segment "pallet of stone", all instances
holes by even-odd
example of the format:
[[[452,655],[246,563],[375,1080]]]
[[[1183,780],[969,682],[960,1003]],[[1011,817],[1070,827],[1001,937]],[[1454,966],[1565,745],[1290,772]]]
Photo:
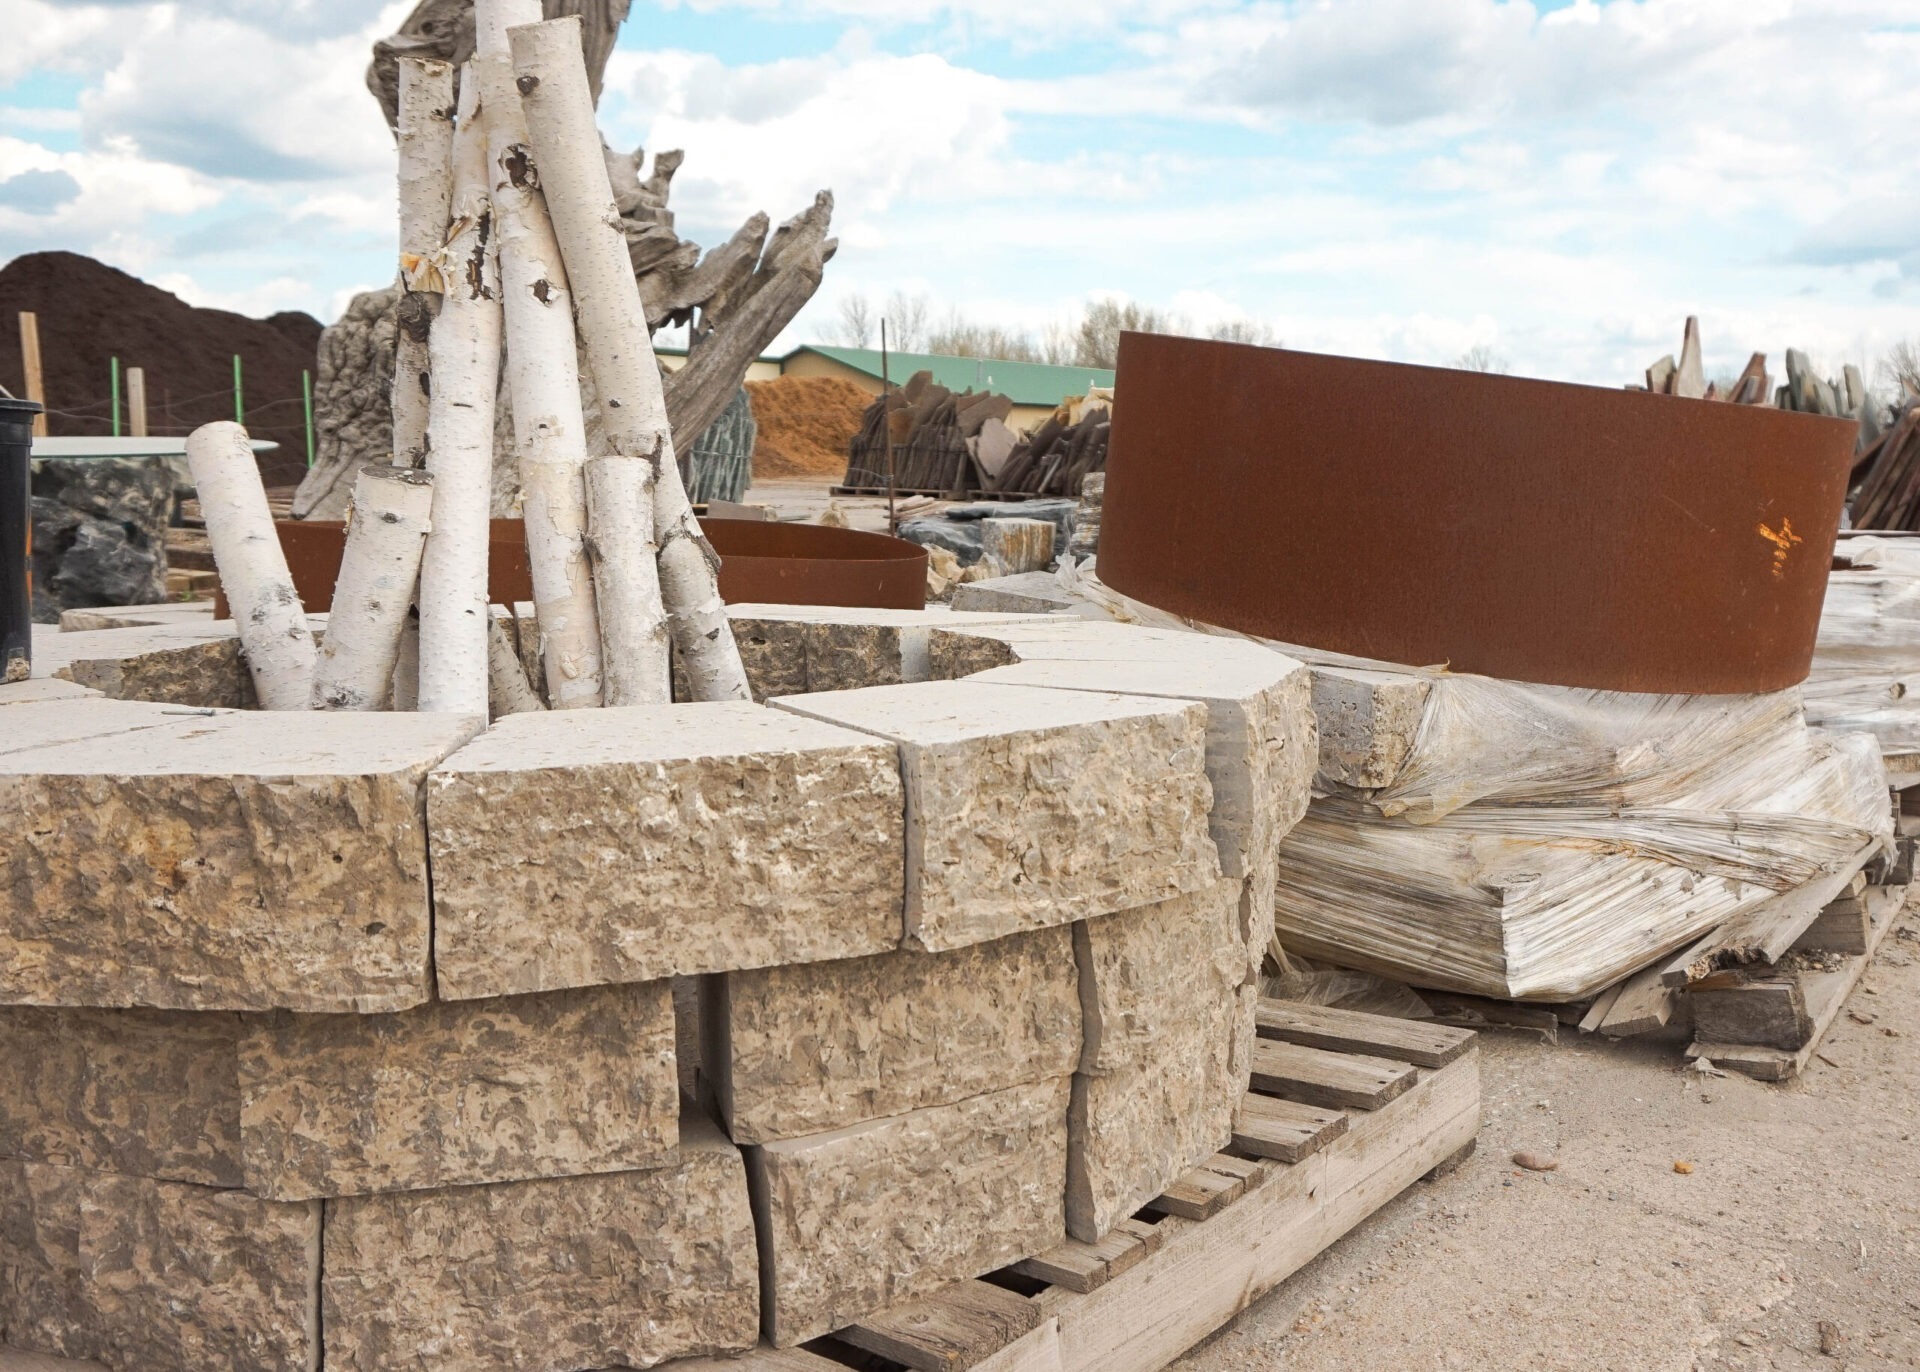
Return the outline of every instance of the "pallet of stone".
[[[1238,1131],[1232,1144],[1184,1174],[1143,1209],[1091,1243],[1071,1240],[997,1271],[853,1322],[812,1346],[845,1365],[845,1350],[858,1350],[921,1372],[1157,1372],[1286,1279],[1376,1209],[1471,1145],[1480,1119],[1478,1060],[1472,1032],[1263,999],[1258,1009],[1263,1044],[1324,1054],[1281,1081],[1257,1082],[1242,1103],[1240,1119],[1259,1121],[1269,1106],[1291,1121],[1284,1157],[1257,1126],[1253,1141]],[[766,1348],[735,1364],[743,1372],[796,1372],[817,1367]],[[1401,1053],[1430,1065],[1401,1060],[1375,1090],[1358,1089],[1355,1082],[1379,1078],[1381,1053]],[[1325,1090],[1347,1095],[1348,1103],[1332,1109],[1312,1103]]]
[[[1686,1052],[1690,1059],[1708,1059],[1714,1066],[1768,1081],[1788,1081],[1806,1068],[1904,908],[1910,887],[1868,887],[1840,902],[1831,919],[1824,915],[1781,962],[1756,971],[1722,975],[1689,988],[1695,1020],[1695,1040]]]

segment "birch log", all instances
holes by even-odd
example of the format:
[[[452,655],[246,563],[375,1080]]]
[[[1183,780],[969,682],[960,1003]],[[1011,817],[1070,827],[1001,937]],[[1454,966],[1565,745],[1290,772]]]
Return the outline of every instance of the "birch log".
[[[431,370],[428,470],[434,475],[432,529],[423,560],[419,593],[420,627],[419,710],[483,716],[487,713],[487,562],[494,409],[500,363],[502,315],[498,289],[498,258],[487,183],[484,121],[479,110],[478,84],[463,72],[460,112],[454,138],[452,218],[440,263],[447,293],[429,338]]]
[[[373,711],[388,701],[417,582],[430,521],[433,482],[430,473],[397,467],[369,466],[360,471],[353,494],[340,571],[336,580],[325,639],[318,649],[310,705],[318,710]]]
[[[439,308],[441,285],[434,265],[446,237],[450,211],[454,102],[452,66],[432,59],[406,58],[399,61],[398,179],[400,279],[406,291],[397,310],[396,355],[391,394],[394,465],[406,467],[424,466],[429,418],[429,339],[432,321]]]
[[[581,47],[579,20],[568,18],[517,27],[509,33],[517,82],[549,211],[575,292],[577,321],[610,445],[618,456],[649,461],[655,478],[654,527],[660,545],[659,576],[666,612],[696,700],[750,700],[746,677],[718,589],[718,560],[695,520],[677,469],[660,375],[602,153]]]
[[[489,140],[489,171],[498,240],[506,340],[506,371],[520,471],[523,522],[549,699],[557,710],[601,704],[601,636],[585,542],[586,514],[583,474],[585,437],[571,291],[536,173],[506,47],[506,28],[512,23],[539,21],[540,0],[477,0],[480,53],[474,64]]]
[[[315,661],[315,648],[274,524],[247,431],[238,423],[223,421],[200,426],[187,438],[186,451],[220,581],[233,614],[260,706],[267,710],[306,710]]]
[[[589,541],[600,608],[604,694],[607,706],[666,704],[671,700],[671,675],[667,625],[662,608],[653,524],[654,512],[651,464],[624,457],[599,457],[587,462],[585,479],[589,522]]]

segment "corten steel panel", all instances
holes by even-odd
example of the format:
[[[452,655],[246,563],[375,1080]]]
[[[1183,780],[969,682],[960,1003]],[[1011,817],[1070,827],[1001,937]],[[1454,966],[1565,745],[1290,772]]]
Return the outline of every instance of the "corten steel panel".
[[[1098,564],[1103,581],[1125,594],[1172,612],[1281,641],[1384,660],[1534,682],[1642,692],[1741,693],[1786,688],[1806,678],[1854,448],[1855,423],[1771,409],[1171,337],[1123,335]]]
[[[728,603],[782,603],[864,608],[924,608],[927,558],[925,548],[887,535],[832,527],[738,520],[703,520],[702,529],[721,558],[720,593]],[[327,611],[343,553],[344,525],[342,521],[279,521],[277,527],[297,592],[309,613]],[[521,521],[498,519],[491,522],[489,550],[489,595],[493,603],[508,604],[533,598]],[[228,616],[223,593],[216,595],[216,617]]]

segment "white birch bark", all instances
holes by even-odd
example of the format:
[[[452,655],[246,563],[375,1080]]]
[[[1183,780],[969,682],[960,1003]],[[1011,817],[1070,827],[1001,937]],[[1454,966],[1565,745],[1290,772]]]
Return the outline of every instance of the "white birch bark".
[[[655,478],[654,526],[660,545],[659,575],[666,611],[696,700],[750,700],[746,677],[718,589],[718,560],[693,517],[677,468],[660,376],[601,149],[581,47],[579,19],[570,17],[512,28],[509,34],[518,86],[550,215],[574,289],[578,328],[602,408],[604,432],[618,456],[651,462]]]
[[[487,709],[487,564],[494,407],[500,365],[502,314],[498,288],[498,260],[487,181],[484,119],[480,115],[478,85],[469,69],[463,75],[459,117],[454,140],[454,194],[442,269],[446,287],[442,309],[429,337],[432,378],[427,469],[434,475],[433,527],[423,559],[419,595],[420,625],[419,710],[485,716]]]
[[[587,462],[585,478],[593,572],[600,610],[604,696],[607,706],[665,704],[672,698],[668,632],[661,599],[653,525],[654,511],[651,464],[624,457],[596,457]]]
[[[396,333],[396,360],[390,399],[393,418],[393,462],[397,466],[418,467],[424,465],[428,424],[429,334],[441,296],[436,264],[449,224],[454,101],[452,67],[446,62],[405,57],[398,62],[399,102],[397,129],[400,275],[403,286],[418,298],[402,301]]]
[[[503,11],[528,10],[537,21],[540,0],[479,0],[480,35],[498,33],[501,53],[477,56],[474,63],[489,140],[489,168],[498,240],[506,338],[506,367],[522,486],[522,514],[549,698],[557,710],[601,705],[601,635],[585,543],[586,513],[583,477],[585,438],[571,291],[536,172],[505,46]]]
[[[221,584],[229,603],[261,708],[268,710],[305,710],[314,669],[315,647],[273,521],[247,430],[235,422],[221,421],[196,428],[186,442],[186,452]]]
[[[489,702],[491,718],[496,720],[510,714],[540,711],[546,708],[532,687],[523,664],[502,621],[490,617],[488,631]]]
[[[340,571],[336,580],[326,634],[318,649],[311,695],[311,708],[322,710],[377,711],[388,700],[412,604],[431,516],[432,476],[425,471],[370,465],[358,474],[352,499]]]

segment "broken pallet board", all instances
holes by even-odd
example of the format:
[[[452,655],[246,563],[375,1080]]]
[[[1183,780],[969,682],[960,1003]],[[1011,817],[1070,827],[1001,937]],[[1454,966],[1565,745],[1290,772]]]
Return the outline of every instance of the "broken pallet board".
[[[1807,1014],[1812,1022],[1811,1038],[1796,1051],[1696,1039],[1686,1054],[1690,1058],[1706,1057],[1717,1066],[1767,1081],[1785,1081],[1805,1069],[1904,908],[1908,887],[1869,888],[1866,899],[1871,926],[1868,952],[1849,959],[1841,968],[1831,972],[1808,972],[1801,974],[1801,988]]]
[[[1827,905],[1849,888],[1855,875],[1865,866],[1879,845],[1876,840],[1865,845],[1834,872],[1767,899],[1713,931],[1663,966],[1660,979],[1668,986],[1684,986],[1730,967],[1779,960]]]
[[[1162,1197],[1146,1212],[1162,1217],[1127,1220],[1096,1244],[1069,1242],[1008,1268],[1005,1276],[957,1285],[837,1333],[833,1341],[878,1353],[907,1366],[966,1372],[1157,1372],[1260,1298],[1407,1186],[1468,1151],[1479,1129],[1479,1061],[1470,1037],[1438,1070],[1389,1063],[1410,1075],[1409,1083],[1371,1108],[1341,1107],[1342,1128],[1332,1129],[1296,1162],[1241,1156],[1238,1144],[1182,1177],[1206,1193],[1200,1219],[1183,1218]],[[1028,1301],[1040,1322],[1017,1335],[1024,1321],[992,1314],[982,1322],[975,1307],[1012,1312],[1011,1299]],[[974,1334],[998,1319],[1009,1340],[996,1350]],[[761,1353],[733,1364],[741,1372],[776,1372]],[[1378,1058],[1359,1054],[1361,1079],[1379,1077]],[[950,1299],[962,1308],[937,1317],[931,1309]],[[1322,1051],[1275,1043],[1262,1046],[1310,1053]],[[1367,1029],[1387,1034],[1393,1021]]]

